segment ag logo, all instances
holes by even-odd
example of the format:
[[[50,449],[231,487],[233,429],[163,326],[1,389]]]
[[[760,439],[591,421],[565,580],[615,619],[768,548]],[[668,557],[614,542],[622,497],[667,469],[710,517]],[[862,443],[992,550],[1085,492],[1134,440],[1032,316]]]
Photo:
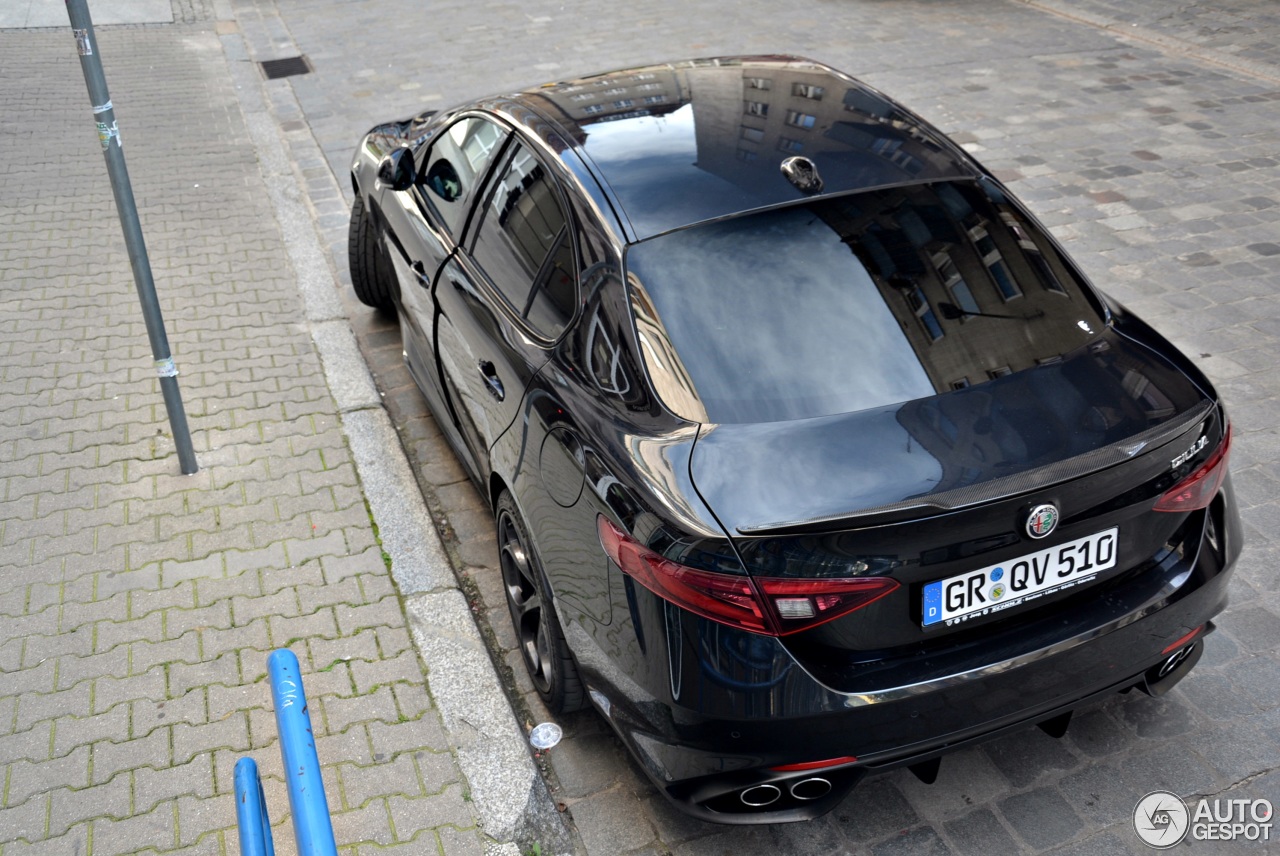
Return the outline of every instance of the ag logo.
[[[1135,830],[1144,843],[1156,849],[1166,849],[1175,846],[1185,838],[1189,825],[1189,812],[1183,800],[1175,794],[1164,791],[1155,791],[1145,796],[1137,803],[1133,815],[1133,823]]]

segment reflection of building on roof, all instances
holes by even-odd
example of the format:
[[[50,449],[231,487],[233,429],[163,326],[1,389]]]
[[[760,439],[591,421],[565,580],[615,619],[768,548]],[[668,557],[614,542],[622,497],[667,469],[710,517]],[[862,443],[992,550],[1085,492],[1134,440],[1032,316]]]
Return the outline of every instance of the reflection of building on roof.
[[[875,93],[833,76],[827,70],[803,65],[754,64],[748,61],[739,68],[702,68],[689,73],[695,93],[694,111],[698,140],[698,166],[737,183],[748,179],[794,155],[804,155],[817,162],[824,177],[836,169],[852,172],[839,186],[861,183],[872,186],[916,178],[929,166],[942,173],[955,170],[951,155],[919,126],[917,121]],[[706,89],[714,89],[716,98],[703,98]]]
[[[601,75],[564,82],[528,93],[530,101],[556,119],[571,136],[581,144],[587,133],[582,126],[595,123],[664,115],[678,108],[688,100],[682,85],[682,77],[672,68],[656,68]]]
[[[542,86],[515,96],[519,102],[562,127],[589,159],[613,193],[637,239],[728,214],[806,198],[806,191],[790,183],[778,169],[784,158],[802,154],[816,166],[826,194],[921,180],[974,176],[974,170],[942,136],[890,100],[820,63],[784,57],[697,60],[618,72]]]

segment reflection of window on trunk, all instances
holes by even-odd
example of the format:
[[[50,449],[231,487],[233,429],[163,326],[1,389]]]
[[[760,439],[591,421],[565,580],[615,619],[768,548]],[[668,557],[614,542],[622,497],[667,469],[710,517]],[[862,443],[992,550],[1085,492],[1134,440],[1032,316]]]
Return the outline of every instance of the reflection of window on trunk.
[[[956,390],[967,388],[971,385],[967,377],[961,377],[950,382],[951,389]]]
[[[954,262],[948,253],[944,251],[932,254],[932,260],[940,279],[944,283],[954,302],[965,313],[976,314],[981,311],[968,285],[963,278]]]
[[[935,314],[923,292],[918,285],[914,285],[905,295],[908,304],[918,319],[926,333],[933,342],[942,338],[944,334]]]
[[[747,114],[760,117],[766,117],[768,114],[768,104],[763,102],[744,100],[744,113]]]
[[[992,279],[1001,298],[1006,302],[1022,295],[1021,291],[1013,280],[999,250],[983,225],[979,224],[969,229],[968,233]]]
[[[745,78],[744,80],[747,88],[762,91],[767,91],[771,90],[771,79],[765,78]]]
[[[870,151],[878,155],[885,157],[889,157],[899,150],[902,144],[901,140],[886,138],[877,138],[870,144]]]
[[[740,136],[743,139],[753,142],[760,142],[764,136],[764,131],[761,129],[746,127],[742,127]]]
[[[1013,374],[1012,373],[1012,369],[1008,366],[1002,366],[998,368],[990,370],[987,373],[990,378],[993,379]]]

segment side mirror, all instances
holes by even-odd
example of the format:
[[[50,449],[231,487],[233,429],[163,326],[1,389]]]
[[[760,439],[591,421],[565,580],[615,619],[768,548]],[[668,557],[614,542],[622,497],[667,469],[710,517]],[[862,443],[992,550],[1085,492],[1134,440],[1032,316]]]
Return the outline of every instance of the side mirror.
[[[397,149],[384,158],[379,167],[377,177],[382,184],[395,191],[403,191],[407,189],[413,184],[415,177],[414,163],[411,150],[404,147]]]

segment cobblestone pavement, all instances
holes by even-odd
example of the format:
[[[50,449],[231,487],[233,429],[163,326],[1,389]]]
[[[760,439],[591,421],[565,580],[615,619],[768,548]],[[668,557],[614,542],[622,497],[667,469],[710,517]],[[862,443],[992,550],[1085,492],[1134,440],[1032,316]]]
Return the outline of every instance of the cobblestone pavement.
[[[268,652],[287,645],[300,658],[336,833],[343,853],[482,854],[487,846],[449,733],[428,689],[406,617],[381,550],[343,422],[363,415],[339,411],[313,340],[282,226],[274,212],[210,7],[186,1],[174,5],[176,24],[101,28],[98,33],[202,470],[181,477],[70,29],[0,31],[0,303],[0,854],[237,854],[232,776],[235,760],[250,753],[261,765],[280,854],[294,852],[265,669]]]
[[[303,123],[335,177],[323,176],[317,203],[340,268],[346,165],[359,133],[380,120],[523,84],[661,58],[753,52],[793,52],[824,59],[893,94],[954,135],[1008,181],[1068,245],[1095,279],[1198,358],[1227,397],[1238,433],[1233,469],[1251,543],[1237,571],[1232,604],[1194,675],[1162,701],[1127,694],[1079,716],[1063,741],[1033,730],[948,757],[933,787],[901,771],[870,779],[830,816],[806,825],[727,829],[684,819],[662,803],[594,712],[563,718],[569,737],[549,754],[550,776],[589,853],[721,854],[763,848],[786,853],[1135,853],[1143,850],[1127,819],[1137,799],[1152,789],[1280,800],[1280,728],[1280,597],[1274,570],[1280,449],[1277,365],[1280,328],[1280,168],[1280,26],[1274,6],[1262,0],[1175,5],[1152,0],[1033,0],[798,2],[782,8],[748,1],[732,6],[654,1],[603,7],[580,0],[546,4],[436,2],[427,12],[408,0],[264,1],[249,4],[262,22],[240,19],[247,33],[274,28],[275,40],[256,39],[262,59],[296,50],[311,58],[314,74],[291,79],[291,95],[275,101],[282,121]],[[349,302],[355,329],[462,577],[473,582],[476,605],[512,674],[525,723],[546,718],[515,657],[497,579],[488,511],[446,448],[401,364],[395,325]],[[1263,852],[1263,845],[1196,843],[1194,852]]]

